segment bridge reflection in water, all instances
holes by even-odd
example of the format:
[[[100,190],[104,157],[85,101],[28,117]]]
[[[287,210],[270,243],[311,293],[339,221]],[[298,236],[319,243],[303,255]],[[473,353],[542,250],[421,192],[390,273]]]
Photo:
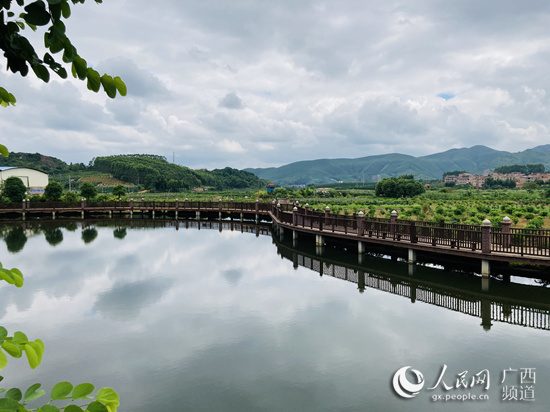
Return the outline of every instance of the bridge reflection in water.
[[[413,303],[418,301],[475,317],[481,318],[481,326],[488,331],[494,322],[501,322],[550,331],[550,290],[548,281],[529,279],[527,284],[511,282],[509,275],[484,277],[460,269],[454,261],[452,270],[417,264],[412,265],[394,258],[390,259],[383,258],[381,254],[369,253],[358,256],[353,253],[330,247],[317,248],[309,243],[299,244],[295,241],[286,241],[272,232],[272,226],[227,220],[199,220],[99,219],[97,220],[78,220],[27,222],[12,222],[0,225],[5,230],[17,226],[24,230],[33,227],[49,228],[80,224],[83,231],[90,227],[109,227],[134,229],[143,229],[169,227],[179,230],[183,229],[233,231],[271,237],[279,255],[293,262],[295,268],[304,267],[318,273],[322,276],[328,276],[356,284],[360,294],[371,288],[407,298]]]
[[[360,294],[371,288],[407,298],[413,303],[418,301],[476,317],[481,318],[481,326],[488,331],[494,322],[501,322],[550,331],[550,289],[546,288],[543,281],[530,280],[531,285],[509,282],[509,277],[499,278],[495,277],[489,278],[478,276],[472,273],[457,271],[451,271],[434,267],[418,265],[411,266],[406,262],[381,258],[380,255],[365,256],[358,264],[348,258],[346,253],[328,248],[320,255],[318,250],[309,250],[282,242],[276,242],[279,255],[293,262],[295,268],[301,266],[316,272],[323,276],[329,276],[356,284]]]

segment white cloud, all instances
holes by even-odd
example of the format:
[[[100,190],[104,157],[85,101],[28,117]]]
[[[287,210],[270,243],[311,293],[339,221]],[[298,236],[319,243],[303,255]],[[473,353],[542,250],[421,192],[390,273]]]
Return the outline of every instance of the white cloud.
[[[316,0],[268,2],[222,2],[218,1],[153,3],[142,0],[122,0],[112,3],[75,5],[66,29],[81,54],[99,71],[121,76],[127,83],[129,96],[112,101],[88,91],[84,83],[74,80],[43,85],[40,81],[0,72],[0,84],[16,94],[18,106],[1,112],[0,123],[5,143],[14,151],[40,151],[70,162],[88,162],[93,156],[122,153],[153,153],[168,156],[176,150],[182,163],[191,167],[256,167],[278,165],[304,159],[344,157],[395,152],[419,155],[482,143],[501,150],[517,151],[547,143],[547,132],[550,128],[548,61],[550,57],[550,36],[546,30],[550,6],[544,2],[517,3],[511,0],[468,1],[443,4],[436,2],[368,2],[353,0],[319,4]]]

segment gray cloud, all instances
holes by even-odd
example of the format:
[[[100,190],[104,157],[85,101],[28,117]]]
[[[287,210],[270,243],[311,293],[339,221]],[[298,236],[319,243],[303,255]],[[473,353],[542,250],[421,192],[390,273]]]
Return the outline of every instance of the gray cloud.
[[[535,0],[519,3],[512,0],[466,1],[447,4],[431,1],[409,3],[348,0],[325,4],[310,0],[300,1],[166,2],[160,6],[143,0],[124,0],[95,7],[76,5],[66,27],[79,51],[99,71],[121,76],[128,85],[128,96],[113,101],[87,91],[84,83],[73,80],[46,84],[0,72],[0,82],[17,95],[18,107],[6,109],[0,123],[7,146],[16,151],[39,151],[72,162],[87,162],[94,156],[118,153],[180,153],[183,164],[193,167],[256,167],[278,165],[298,160],[396,152],[419,155],[482,143],[503,150],[517,151],[545,143],[550,129],[548,61],[550,49],[546,22],[550,16],[550,3]],[[95,30],[99,21],[103,30]]]
[[[218,104],[219,107],[230,109],[243,109],[244,107],[242,100],[235,92],[227,93],[224,97]]]

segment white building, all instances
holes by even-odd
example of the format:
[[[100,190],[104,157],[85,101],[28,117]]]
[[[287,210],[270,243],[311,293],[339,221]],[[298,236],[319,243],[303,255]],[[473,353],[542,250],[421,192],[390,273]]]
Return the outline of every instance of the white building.
[[[0,167],[0,185],[8,178],[14,176],[20,178],[28,189],[29,194],[42,194],[45,188],[48,184],[48,174],[38,170],[21,167]]]

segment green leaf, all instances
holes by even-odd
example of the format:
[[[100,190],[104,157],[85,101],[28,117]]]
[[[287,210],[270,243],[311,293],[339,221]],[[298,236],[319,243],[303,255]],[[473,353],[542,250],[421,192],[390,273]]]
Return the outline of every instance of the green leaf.
[[[99,73],[93,69],[88,67],[87,72],[87,76],[88,80],[87,84],[87,88],[95,92],[98,92],[100,88],[101,83]]]
[[[45,66],[40,64],[34,64],[31,66],[36,76],[42,80],[46,83],[49,82],[50,76],[49,72]]]
[[[7,366],[8,362],[8,360],[6,355],[0,348],[0,370]]]
[[[20,270],[16,268],[12,268],[10,271],[11,274],[14,281],[15,286],[18,287],[22,287],[24,282],[23,276]]]
[[[15,282],[12,275],[10,271],[6,269],[0,269],[0,280],[4,279],[8,284],[14,284]]]
[[[9,156],[9,152],[6,146],[0,144],[0,154],[5,157],[7,157]]]
[[[87,70],[87,63],[84,59],[79,56],[77,56],[73,62],[72,64],[72,68],[73,76],[77,77],[81,80],[87,79],[86,78],[88,73]]]
[[[105,74],[100,78],[101,84],[102,84],[105,91],[110,98],[115,98],[116,96],[116,87],[114,79],[110,76],[106,74]]]
[[[23,396],[21,390],[18,388],[11,388],[6,392],[5,397],[8,398],[15,400],[19,402],[22,398]]]
[[[19,407],[19,403],[16,401],[12,399],[8,398],[4,398],[0,399],[0,411],[3,412],[18,412]]]
[[[13,340],[11,340],[15,343],[27,343],[28,341],[28,337],[22,332],[18,331],[14,333]]]
[[[38,0],[32,3],[31,3],[24,8],[27,13],[24,18],[27,23],[39,26],[47,25],[50,21],[50,15],[47,11],[44,2],[40,0]]]
[[[70,17],[71,13],[70,6],[68,2],[63,2],[61,6],[62,10],[62,14],[65,19],[67,19]]]
[[[114,79],[115,85],[118,91],[121,96],[126,96],[127,94],[127,89],[125,84],[119,76],[116,76]]]
[[[61,3],[62,0],[47,0],[49,5],[57,4]]]
[[[81,408],[75,405],[68,405],[65,409],[64,411],[67,412],[85,412]]]
[[[98,392],[96,398],[98,401],[106,404],[109,403],[115,404],[117,406],[121,405],[120,404],[119,399],[119,395],[111,388],[101,388]]]
[[[89,394],[92,393],[95,387],[90,383],[83,383],[79,384],[73,389],[72,394],[72,398],[73,400],[82,399],[90,399]]]
[[[22,355],[22,351],[20,346],[7,341],[4,341],[1,346],[4,350],[13,357],[16,358],[20,358]]]
[[[5,338],[8,334],[7,329],[5,327],[1,326],[0,327],[0,339],[1,339]]]
[[[41,386],[40,382],[35,384],[31,385],[26,391],[24,395],[24,401],[27,402],[33,401],[39,398],[44,395],[45,395],[45,391],[43,390],[38,391],[38,390]]]
[[[28,344],[27,344],[23,346],[23,350],[26,352],[29,365],[31,369],[35,369],[40,363],[40,361],[38,355],[32,346]]]
[[[26,346],[28,346],[32,348],[35,352],[37,356],[37,362],[38,362],[36,366],[38,366],[41,362],[43,356],[44,350],[44,344],[40,339],[36,339],[35,341],[28,342]],[[29,354],[27,351],[27,358]]]
[[[37,412],[60,412],[59,408],[55,407],[57,406],[49,405],[45,405],[40,408],[38,408]]]
[[[105,405],[104,406],[101,402],[95,401],[89,404],[86,410],[90,412],[109,412]]]
[[[71,398],[67,396],[72,392],[73,386],[70,382],[60,382],[55,385],[54,386],[51,391],[51,400],[56,400],[69,399]]]

